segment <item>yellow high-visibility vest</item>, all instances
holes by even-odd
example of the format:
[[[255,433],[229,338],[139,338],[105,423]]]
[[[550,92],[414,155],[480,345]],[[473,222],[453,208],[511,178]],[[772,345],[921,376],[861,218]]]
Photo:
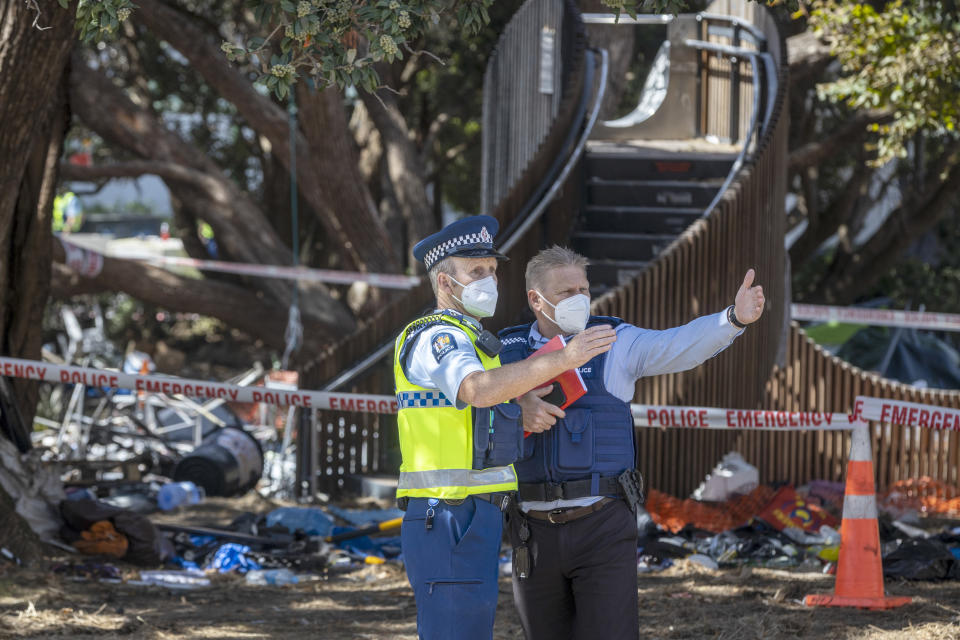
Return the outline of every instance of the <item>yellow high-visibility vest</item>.
[[[409,324],[396,340],[394,358],[395,387],[399,405],[398,422],[402,460],[397,493],[398,497],[432,497],[444,499],[461,499],[473,494],[504,491],[517,491],[517,478],[513,465],[483,469],[473,469],[473,411],[469,406],[462,410],[456,409],[454,398],[447,398],[439,389],[430,389],[413,384],[406,377],[400,358],[406,339],[425,324],[440,322],[462,329],[469,338],[484,369],[489,370],[500,366],[499,356],[490,357],[475,347],[480,329],[465,319],[456,317],[447,312],[428,315]]]
[[[63,230],[65,221],[65,214],[67,206],[72,202],[76,195],[71,192],[67,192],[55,197],[53,205],[53,212],[52,231],[58,232]]]

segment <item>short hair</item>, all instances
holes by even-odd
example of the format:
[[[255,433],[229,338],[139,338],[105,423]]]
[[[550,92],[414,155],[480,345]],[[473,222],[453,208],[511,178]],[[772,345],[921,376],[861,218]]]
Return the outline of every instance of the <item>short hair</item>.
[[[433,265],[428,272],[429,279],[435,296],[438,296],[438,273],[444,273],[451,276],[455,276],[456,272],[456,268],[451,256],[447,256]]]
[[[555,245],[541,251],[528,262],[525,273],[526,285],[527,290],[541,288],[544,274],[554,268],[573,266],[580,267],[585,271],[590,262],[587,258],[566,247]]]

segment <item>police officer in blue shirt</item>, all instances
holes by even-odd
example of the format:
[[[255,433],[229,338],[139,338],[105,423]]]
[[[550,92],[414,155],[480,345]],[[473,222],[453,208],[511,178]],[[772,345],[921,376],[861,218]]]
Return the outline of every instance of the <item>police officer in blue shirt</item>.
[[[493,315],[498,297],[496,271],[502,256],[492,249],[498,222],[487,215],[462,219],[416,244],[413,254],[424,263],[436,296],[436,311],[409,324],[396,340],[394,362],[395,386],[399,405],[398,424],[402,460],[397,496],[406,513],[400,533],[406,569],[416,599],[418,632],[421,638],[490,640],[499,591],[497,585],[503,509],[507,507],[516,489],[516,474],[511,463],[521,454],[523,430],[519,405],[509,402],[571,367],[578,367],[609,350],[617,336],[610,326],[597,326],[581,333],[561,351],[501,368],[499,359],[500,341],[481,326],[478,319]]]
[[[638,635],[637,550],[636,506],[641,500],[641,482],[637,472],[633,420],[630,407],[638,378],[688,370],[719,353],[763,313],[764,298],[761,286],[752,286],[754,271],[749,269],[733,305],[721,313],[700,317],[685,325],[663,331],[644,330],[615,318],[590,316],[589,285],[586,274],[587,260],[567,248],[554,247],[541,251],[526,267],[527,300],[537,319],[534,323],[502,330],[502,363],[521,361],[553,337],[577,335],[600,323],[614,326],[617,338],[611,349],[579,368],[588,392],[565,410],[540,399],[550,388],[532,392],[522,398],[524,428],[533,434],[525,440],[522,459],[516,463],[519,507],[507,514],[514,551],[514,596],[528,640],[587,639],[636,639]]]

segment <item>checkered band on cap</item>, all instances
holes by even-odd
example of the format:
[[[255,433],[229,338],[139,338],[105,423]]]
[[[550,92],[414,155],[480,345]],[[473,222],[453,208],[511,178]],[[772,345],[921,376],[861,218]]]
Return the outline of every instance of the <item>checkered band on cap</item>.
[[[457,249],[464,246],[479,245],[478,248],[487,248],[492,249],[492,243],[493,239],[486,227],[483,227],[480,232],[467,234],[455,237],[447,240],[439,244],[425,253],[424,258],[424,264],[427,270],[431,269],[434,264],[445,257],[456,252]]]

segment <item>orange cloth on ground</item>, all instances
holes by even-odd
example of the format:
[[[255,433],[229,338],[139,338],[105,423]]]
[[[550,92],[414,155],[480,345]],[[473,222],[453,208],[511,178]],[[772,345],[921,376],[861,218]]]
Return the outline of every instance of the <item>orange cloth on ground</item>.
[[[73,546],[83,553],[91,555],[109,555],[120,559],[126,554],[128,546],[128,539],[116,530],[110,521],[104,520],[94,523],[89,530],[81,532],[81,539],[74,542]]]
[[[775,492],[771,487],[761,485],[748,494],[734,498],[722,503],[705,503],[690,499],[683,500],[652,489],[648,491],[645,507],[657,525],[674,533],[680,530],[688,524],[716,533],[736,528],[746,523],[753,517],[759,514],[770,501]]]

